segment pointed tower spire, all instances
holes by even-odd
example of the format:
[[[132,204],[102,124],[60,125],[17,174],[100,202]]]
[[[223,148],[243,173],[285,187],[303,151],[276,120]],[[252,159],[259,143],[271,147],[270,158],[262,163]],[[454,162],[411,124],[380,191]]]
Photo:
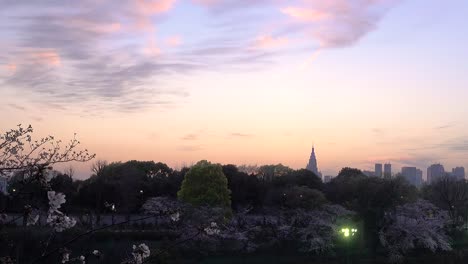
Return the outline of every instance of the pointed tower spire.
[[[313,143],[311,155],[310,156],[309,161],[306,167],[306,169],[313,172],[318,176],[320,175],[318,170],[316,157],[315,152],[315,148]]]

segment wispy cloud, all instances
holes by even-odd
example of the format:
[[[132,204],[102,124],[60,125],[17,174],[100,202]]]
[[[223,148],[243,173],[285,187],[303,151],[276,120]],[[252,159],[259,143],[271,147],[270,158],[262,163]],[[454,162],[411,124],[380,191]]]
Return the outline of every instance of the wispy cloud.
[[[265,60],[267,56],[263,51],[247,51],[247,40],[237,40],[228,45],[218,42],[212,42],[210,46],[193,44],[178,52],[166,53],[163,47],[172,48],[182,45],[182,36],[175,35],[165,38],[158,38],[156,27],[175,6],[176,0],[126,0],[117,5],[111,0],[94,1],[88,0],[63,3],[52,0],[40,2],[8,2],[2,8],[0,22],[4,27],[9,26],[14,33],[6,35],[10,44],[3,49],[5,56],[0,62],[5,73],[0,73],[0,82],[3,87],[9,87],[35,95],[36,102],[68,108],[78,106],[92,112],[111,110],[126,112],[134,112],[150,107],[158,107],[177,104],[188,93],[168,90],[164,85],[165,80],[175,75],[201,70],[219,70],[223,67],[234,67],[244,64],[254,64]]]
[[[366,35],[377,28],[378,24],[388,10],[399,2],[399,0],[332,0],[328,1],[316,0],[303,0],[301,1],[293,1],[294,3],[281,8],[281,12],[288,16],[298,24],[303,26],[304,33],[319,44],[319,48],[332,48],[345,47],[354,44]]]
[[[439,148],[447,150],[450,152],[463,153],[468,153],[468,138],[466,137],[458,137],[456,138],[450,139],[442,143],[438,144],[435,145],[436,148]]]
[[[11,103],[9,104],[8,105],[8,106],[14,109],[24,111],[26,110],[26,108],[22,106],[12,103]]]
[[[9,37],[11,42],[17,44],[8,46],[6,51],[15,65],[14,73],[0,80],[4,87],[9,87],[37,95],[36,102],[42,102],[49,106],[53,105],[62,106],[79,105],[90,111],[104,111],[108,109],[127,112],[133,112],[146,107],[173,104],[179,99],[177,93],[164,93],[167,89],[156,86],[158,77],[171,75],[177,72],[183,72],[196,67],[192,61],[177,61],[170,58],[156,61],[144,51],[149,45],[152,56],[158,48],[152,43],[118,44],[136,33],[141,40],[154,34],[151,28],[148,32],[141,31],[147,23],[154,25],[151,19],[169,11],[174,6],[175,0],[146,1],[148,0],[126,1],[114,6],[112,1],[87,1],[60,3],[51,0],[40,3],[9,2],[4,6],[2,14],[10,13],[2,19],[4,25],[11,25],[17,33]]]
[[[178,149],[179,151],[190,152],[199,151],[203,149],[201,145],[188,145],[184,146],[180,146]]]
[[[187,141],[193,141],[198,139],[200,137],[196,134],[192,133],[190,134],[188,134],[182,137],[181,139]]]
[[[253,48],[258,49],[270,49],[279,48],[283,47],[288,44],[289,40],[285,37],[274,37],[270,35],[262,35],[258,37],[257,37],[254,42]]]
[[[173,32],[161,36],[160,28],[178,5],[176,0],[121,0],[118,4],[110,0],[99,0],[67,1],[45,0],[41,1],[10,1],[3,3],[0,12],[0,22],[5,30],[0,35],[3,41],[0,59],[0,83],[4,89],[13,89],[35,96],[35,102],[61,108],[79,107],[91,112],[111,110],[126,112],[134,112],[151,107],[175,106],[181,99],[181,93],[166,90],[165,81],[178,75],[201,71],[242,70],[270,66],[277,55],[290,50],[298,43],[318,42],[320,48],[342,47],[353,44],[375,28],[385,13],[396,1],[388,0],[333,0],[329,1],[307,0],[284,1],[280,0],[192,0],[193,3],[213,12],[207,12],[210,34],[197,36],[188,40]],[[292,41],[293,37],[303,36],[301,41]]]
[[[443,130],[451,128],[455,126],[455,124],[451,123],[450,124],[446,124],[434,127],[434,129],[439,130]]]
[[[254,7],[258,7],[263,5],[263,7],[270,5],[276,1],[274,0],[250,0],[246,1],[232,0],[192,0],[194,3],[199,4],[208,8],[209,8],[216,13],[219,14],[241,9],[246,9]]]
[[[181,45],[183,41],[181,36],[169,36],[171,37],[167,37],[164,42],[167,46],[174,47],[180,46]]]
[[[255,135],[250,134],[235,132],[231,133],[230,132],[229,136],[235,138],[250,138],[254,136]]]
[[[384,132],[384,130],[380,128],[374,128],[371,130],[373,134],[379,136],[383,134]]]

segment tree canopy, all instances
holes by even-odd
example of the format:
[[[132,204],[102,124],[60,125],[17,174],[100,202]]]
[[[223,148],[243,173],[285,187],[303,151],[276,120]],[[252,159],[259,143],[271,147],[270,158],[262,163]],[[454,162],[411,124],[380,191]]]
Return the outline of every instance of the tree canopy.
[[[194,205],[201,206],[205,205],[229,208],[231,204],[230,196],[231,192],[228,188],[228,184],[227,179],[223,172],[221,164],[213,164],[205,160],[201,160],[189,170],[185,176],[180,190],[177,195],[180,200]]]

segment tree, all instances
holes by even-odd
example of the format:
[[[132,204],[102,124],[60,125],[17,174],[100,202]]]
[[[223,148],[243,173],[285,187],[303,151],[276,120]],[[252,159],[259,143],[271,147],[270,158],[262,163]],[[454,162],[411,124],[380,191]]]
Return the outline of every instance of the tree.
[[[312,189],[323,190],[323,184],[320,178],[312,172],[308,170],[304,169],[300,169],[298,170],[293,170],[289,171],[281,177],[276,177],[272,180],[275,186],[305,186]]]
[[[261,202],[261,197],[260,182],[259,178],[252,175],[248,175],[247,173],[239,171],[235,165],[224,165],[222,168],[223,172],[226,176],[228,181],[228,187],[231,191],[231,198],[232,206],[235,210],[243,206],[259,206]]]
[[[441,210],[432,204],[424,200],[420,200],[414,203],[409,203],[398,207],[394,210],[387,212],[385,219],[385,223],[379,233],[380,241],[387,251],[391,262],[401,262],[405,254],[409,251],[416,248],[424,248],[432,251],[441,250],[451,250],[450,239],[445,233],[444,228],[448,220],[448,216],[446,212]]]
[[[189,170],[185,176],[180,190],[178,193],[178,198],[182,201],[198,206],[217,206],[227,208],[231,206],[230,194],[231,192],[228,188],[227,179],[222,170],[221,164],[213,164],[205,160],[202,160],[196,164]]]
[[[51,187],[54,191],[62,193],[66,195],[69,199],[75,195],[75,187],[73,184],[73,180],[71,176],[70,177],[68,173],[66,174],[58,173],[60,174],[55,175],[49,182],[49,183]]]
[[[463,180],[459,180],[453,177],[445,176],[430,185],[424,186],[422,191],[424,198],[430,201],[442,209],[447,210],[452,221],[454,227],[462,225],[468,219],[468,184]]]
[[[279,177],[284,176],[294,171],[290,168],[281,164],[276,164],[278,165],[264,165],[260,167],[258,171],[258,175],[262,178],[266,180],[271,180],[275,178],[275,177]]]
[[[0,135],[0,175],[5,176],[10,176],[18,171],[27,172],[29,180],[37,180],[45,182],[44,174],[53,164],[64,163],[73,161],[82,162],[86,162],[94,158],[95,154],[91,154],[86,150],[76,150],[80,143],[75,137],[64,147],[61,146],[62,140],[57,140],[52,136],[50,136],[36,140],[32,139],[33,128],[30,126],[23,128],[20,124],[16,129],[12,129]]]
[[[321,208],[320,207],[327,202],[327,201],[323,193],[317,190],[313,189],[303,186],[294,186],[285,189],[284,192],[279,194],[282,199],[282,203],[285,207],[295,209],[293,208],[313,209]]]
[[[334,178],[327,184],[326,188],[326,193],[327,197],[330,201],[344,205],[350,207],[352,203],[354,203],[357,198],[358,193],[358,189],[360,182],[367,178],[360,170],[346,167],[341,170],[338,176]]]
[[[368,177],[362,174],[360,170],[349,168],[344,168],[335,179],[326,185],[326,194],[328,199],[333,202],[341,204],[357,213],[363,221],[364,227],[364,236],[372,252],[375,253],[378,245],[378,231],[381,227],[384,217],[386,211],[393,209],[397,206],[409,201],[415,201],[417,194],[417,189],[401,177],[388,179],[376,177]]]
[[[101,160],[97,160],[92,164],[91,169],[94,175],[98,176],[102,176],[104,170],[108,164],[107,161]]]

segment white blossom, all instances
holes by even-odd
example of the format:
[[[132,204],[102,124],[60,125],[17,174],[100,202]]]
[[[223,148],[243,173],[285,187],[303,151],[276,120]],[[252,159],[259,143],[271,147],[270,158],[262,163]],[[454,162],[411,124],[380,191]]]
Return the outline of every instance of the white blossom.
[[[49,207],[48,216],[46,221],[48,225],[52,226],[56,232],[61,232],[67,229],[74,227],[76,223],[76,220],[72,218],[67,216],[62,212],[58,210],[62,204],[66,202],[65,195],[61,193],[57,193],[53,191],[49,191],[48,194],[49,203]]]
[[[56,232],[61,232],[67,229],[74,227],[76,224],[76,220],[63,214],[62,212],[56,212],[52,214],[49,214],[47,220],[47,224],[48,224],[53,227]]]
[[[62,253],[62,263],[65,263],[69,261],[69,254],[70,256],[69,252],[66,252]]]
[[[210,236],[214,235],[218,235],[220,232],[220,231],[216,222],[211,222],[210,226],[205,228],[204,230],[206,234]]]
[[[96,256],[99,256],[100,254],[99,250],[93,250],[92,254]]]
[[[61,206],[61,205],[65,203],[66,202],[65,195],[61,193],[57,193],[54,191],[48,191],[47,195],[48,195],[50,209],[48,210],[57,211]]]
[[[181,213],[177,212],[171,215],[170,216],[170,217],[173,222],[178,222],[180,219],[180,214]]]
[[[142,264],[144,260],[150,256],[150,250],[148,246],[145,244],[143,243],[138,246],[134,245],[133,246],[133,250],[132,254],[133,258],[133,262],[136,264]]]
[[[390,261],[395,262],[401,262],[405,254],[409,251],[416,248],[425,248],[432,251],[441,250],[451,250],[450,239],[445,233],[444,228],[448,221],[448,214],[425,200],[420,200],[416,202],[397,207],[395,211],[386,213],[386,222],[379,233],[380,242],[388,250]]]

